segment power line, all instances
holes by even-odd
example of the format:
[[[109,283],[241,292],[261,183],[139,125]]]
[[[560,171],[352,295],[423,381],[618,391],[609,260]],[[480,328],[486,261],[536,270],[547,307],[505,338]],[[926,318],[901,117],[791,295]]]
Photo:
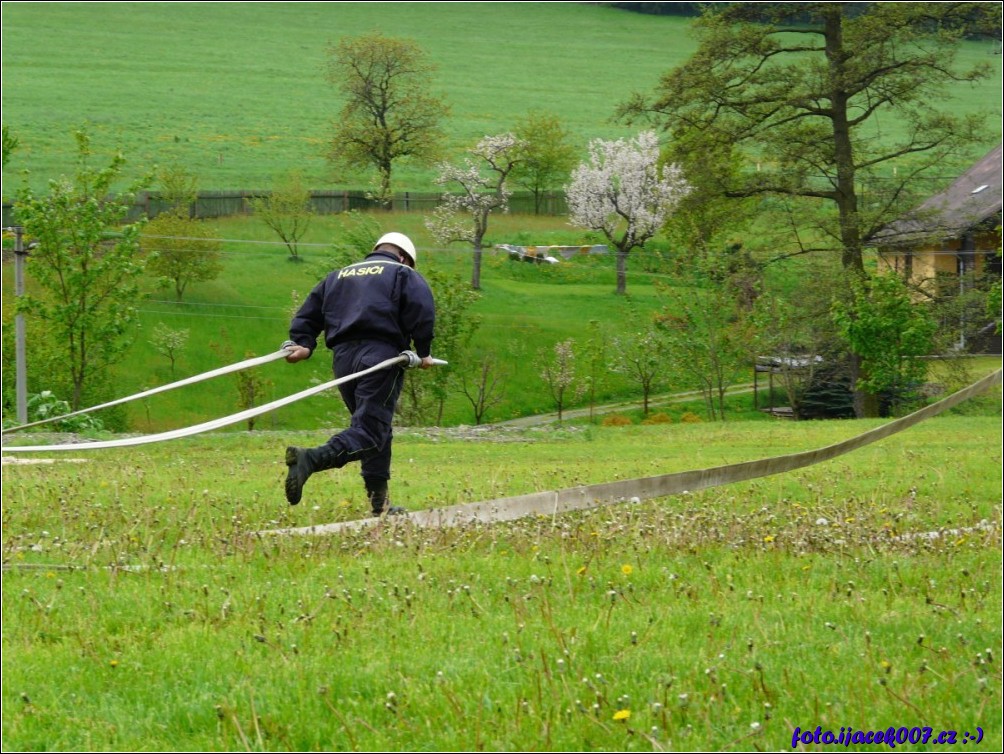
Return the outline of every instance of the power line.
[[[135,311],[146,314],[154,314],[176,316],[184,316],[198,318],[222,318],[248,320],[257,320],[279,322],[288,322],[289,318],[239,315],[235,314],[218,314],[206,312],[185,312],[138,309]]]
[[[275,309],[284,310],[286,307],[278,306],[268,306],[239,304],[196,302],[186,302],[165,300],[147,299],[148,302],[158,304],[186,306],[218,307],[235,308],[264,309]]]

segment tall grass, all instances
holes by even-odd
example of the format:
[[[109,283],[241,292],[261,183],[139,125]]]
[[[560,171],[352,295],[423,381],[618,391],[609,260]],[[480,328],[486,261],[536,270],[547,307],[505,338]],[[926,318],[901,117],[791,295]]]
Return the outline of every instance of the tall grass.
[[[86,462],[4,468],[3,745],[4,750],[788,750],[794,730],[920,728],[983,732],[980,751],[1001,746],[1000,495],[1000,423],[992,418],[939,417],[855,453],[799,472],[705,492],[565,516],[432,532],[389,523],[370,532],[333,537],[258,537],[253,532],[362,516],[361,482],[349,469],[310,480],[301,506],[290,509],[281,498],[283,437],[233,433],[145,448],[77,454]],[[744,460],[829,444],[876,425],[873,421],[506,431],[464,435],[427,431],[403,434],[397,450],[394,501],[416,508]]]

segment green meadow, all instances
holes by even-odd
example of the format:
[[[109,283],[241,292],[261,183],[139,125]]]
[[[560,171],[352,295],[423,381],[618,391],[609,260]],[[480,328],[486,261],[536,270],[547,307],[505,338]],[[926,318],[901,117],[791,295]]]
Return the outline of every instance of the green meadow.
[[[371,187],[371,176],[335,174],[326,160],[326,144],[341,105],[335,88],[326,80],[326,51],[342,37],[372,32],[415,40],[438,67],[434,86],[451,108],[445,122],[449,157],[456,156],[486,134],[505,132],[533,110],[557,115],[584,153],[589,139],[626,137],[636,130],[610,120],[617,105],[634,92],[651,93],[661,75],[687,58],[695,47],[685,18],[637,14],[588,3],[156,3],[54,3],[4,3],[2,20],[3,122],[20,140],[20,148],[3,173],[4,197],[13,195],[27,169],[31,185],[41,190],[49,179],[72,172],[75,156],[72,131],[86,125],[98,155],[121,149],[135,177],[158,165],[176,165],[196,174],[203,189],[269,189],[281,174],[300,169],[311,188]],[[990,142],[958,158],[965,167],[1000,139],[1001,59],[991,43],[966,43],[960,52],[960,64],[989,63],[994,73],[988,80],[945,93],[945,105],[962,112],[989,111]],[[403,164],[395,177],[397,191],[435,191],[433,168]],[[896,122],[885,120],[879,137],[896,131]]]
[[[264,226],[252,218],[233,218],[212,222],[224,242],[224,271],[217,280],[193,285],[180,304],[150,278],[145,279],[130,347],[115,367],[104,400],[122,397],[276,350],[287,337],[290,317],[316,282],[328,271],[333,240],[342,232],[337,215],[314,218],[299,262],[293,262]],[[582,345],[591,335],[592,322],[598,324],[607,340],[608,359],[615,349],[613,338],[633,332],[657,309],[676,306],[682,297],[701,295],[700,291],[661,271],[667,265],[648,249],[631,257],[627,297],[616,296],[612,255],[573,259],[553,266],[518,263],[501,252],[485,252],[481,295],[471,306],[468,314],[479,322],[471,344],[475,354],[492,354],[505,389],[499,403],[488,410],[482,421],[495,422],[552,412],[556,407],[540,369],[541,356],[551,354],[556,343],[572,338]],[[121,410],[130,430],[150,433],[187,426],[241,410],[235,377],[225,376],[127,404]],[[470,250],[433,247],[418,213],[373,214],[383,230],[403,230],[417,240],[422,271],[468,281],[471,264]],[[265,382],[258,405],[332,379],[330,353],[322,348],[311,360],[293,366],[280,361],[257,368],[253,373]],[[335,393],[302,401],[257,418],[256,430],[281,430],[344,426],[349,418]],[[570,243],[579,236],[560,217],[503,216],[493,219],[490,242]],[[596,404],[620,404],[618,411],[642,420],[640,387],[622,374],[607,372],[595,397]],[[1000,365],[1000,358],[980,362],[968,360],[955,364],[962,371],[947,375],[933,365],[929,381],[955,390]],[[473,408],[457,386],[448,395],[440,425],[474,424]],[[188,334],[173,364],[155,349],[153,332],[160,325]],[[728,398],[729,418],[766,421],[747,394]],[[791,285],[817,268],[797,262],[772,275],[776,285]],[[433,346],[434,354],[451,362],[451,369],[470,375],[477,363]],[[703,402],[697,400],[667,410],[674,421],[688,411],[705,416]],[[655,393],[663,395],[693,388],[667,379],[656,384]],[[45,343],[45,334],[29,325],[28,343]],[[13,276],[4,271],[5,302],[12,301]],[[736,379],[739,386],[753,383],[750,369]],[[33,380],[29,366],[29,393],[47,387]],[[566,408],[588,408],[585,395]],[[415,372],[408,379],[428,379],[428,372]],[[774,405],[786,405],[779,389]],[[671,286],[660,292],[657,282]]]
[[[841,458],[794,472],[708,490],[554,517],[428,531],[394,518],[356,533],[293,537],[265,532],[364,518],[367,506],[356,467],[313,477],[296,508],[283,500],[284,447],[319,443],[348,420],[338,398],[315,397],[260,418],[253,432],[240,427],[167,443],[111,450],[24,454],[3,468],[2,731],[3,751],[822,751],[833,747],[792,740],[803,731],[893,731],[899,751],[1002,749],[1001,396],[998,390]],[[647,91],[693,49],[685,19],[647,16],[576,3],[4,3],[2,117],[21,142],[2,178],[5,199],[27,180],[36,188],[74,168],[72,130],[86,123],[100,159],[121,147],[135,176],[160,163],[195,171],[204,189],[268,188],[279,174],[298,167],[315,188],[367,186],[367,176],[332,175],[323,147],[339,102],[324,76],[325,47],[342,36],[372,31],[415,38],[439,66],[437,83],[453,108],[446,126],[454,153],[536,109],[559,115],[580,143],[632,133],[608,118],[630,91]],[[628,297],[616,297],[612,258],[597,257],[541,267],[486,253],[475,346],[498,355],[507,394],[477,429],[462,395],[448,398],[442,427],[397,428],[392,502],[415,510],[729,464],[828,446],[881,425],[881,420],[786,422],[756,412],[748,391],[730,395],[728,422],[683,422],[703,406],[670,396],[684,386],[664,384],[655,405],[671,422],[643,426],[637,387],[613,374],[597,399],[634,423],[607,427],[579,415],[533,427],[499,423],[554,410],[536,365],[538,353],[569,337],[584,339],[593,320],[622,335],[658,308],[699,293],[671,276],[674,251],[660,239],[629,261]],[[131,346],[109,380],[110,399],[275,350],[286,337],[290,314],[327,268],[342,218],[316,217],[296,263],[255,218],[221,218],[211,226],[224,240],[222,276],[191,287],[180,304],[147,277]],[[138,434],[184,426],[238,411],[234,379],[226,377],[128,405],[124,420]],[[435,247],[419,213],[379,213],[372,220],[417,240],[422,270],[470,279],[470,250]],[[597,241],[556,217],[493,217],[487,243],[579,244]],[[988,44],[968,43],[962,57],[993,64],[996,78],[953,94],[957,110],[993,109],[998,139],[1002,60]],[[261,367],[269,400],[331,378],[327,354],[302,364]],[[1001,367],[999,357],[929,365],[928,382],[955,388]],[[190,332],[174,367],[149,342],[158,324]],[[817,261],[797,260],[773,271],[772,285],[789,288],[818,274]],[[398,173],[398,190],[431,190],[432,170],[408,165]],[[14,280],[6,258],[3,269],[5,351]],[[29,345],[41,350],[47,334],[29,323]],[[35,434],[17,441],[58,442],[63,435]],[[845,750],[876,751],[876,744],[851,743]],[[954,731],[956,747],[936,741]]]
[[[20,142],[4,172],[3,191],[8,200],[27,179],[34,188],[74,169],[72,129],[87,124],[98,164],[121,148],[134,176],[164,164],[195,172],[203,189],[270,187],[278,175],[296,167],[315,188],[366,187],[369,177],[332,175],[324,156],[324,142],[340,103],[324,72],[326,48],[343,36],[373,31],[416,39],[438,66],[437,85],[452,107],[445,124],[454,156],[483,134],[504,131],[533,109],[557,114],[583,150],[590,138],[626,136],[633,130],[610,119],[616,105],[632,91],[652,91],[660,76],[694,50],[686,18],[642,15],[595,5],[568,3],[17,3],[3,5],[3,120]],[[181,305],[147,279],[132,347],[117,367],[109,399],[273,350],[284,339],[291,310],[327,269],[330,247],[341,235],[338,217],[315,218],[302,253],[307,264],[291,264],[273,235],[252,218],[228,218],[213,224],[224,243],[224,272],[216,281],[192,285]],[[627,300],[615,298],[612,259],[579,260],[551,268],[514,264],[499,253],[486,256],[483,295],[470,311],[481,321],[474,343],[480,351],[498,354],[508,393],[485,417],[495,421],[552,410],[536,365],[539,353],[572,336],[581,342],[591,322],[601,322],[610,334],[622,334],[654,310],[695,292],[678,284],[665,301],[657,298],[654,282],[669,282],[666,265],[683,253],[659,239],[631,257]],[[154,431],[187,424],[234,408],[238,397],[231,377],[179,394],[161,395],[127,409],[125,420],[132,429]],[[510,215],[493,218],[486,243],[585,244],[601,240],[556,218]],[[435,248],[419,213],[374,214],[381,229],[411,233],[423,250],[423,268],[470,278],[470,251],[461,247]],[[989,62],[996,72],[988,81],[950,93],[956,110],[1000,109],[1000,60],[989,43],[965,43],[961,52],[962,63]],[[261,370],[268,398],[280,397],[330,374],[324,357],[295,368],[276,363]],[[308,427],[342,421],[337,404],[321,410],[315,400],[261,419],[258,428]],[[189,331],[189,339],[173,367],[149,342],[157,325]],[[431,168],[403,164],[397,190],[434,190]],[[597,399],[622,402],[637,394],[635,386],[612,374]],[[470,423],[474,417],[463,396],[452,395],[444,408],[443,424]],[[773,272],[788,288],[817,273],[796,262]],[[771,249],[771,229],[755,229],[746,245]],[[9,260],[4,260],[4,306],[12,302],[13,276]]]
[[[589,138],[623,136],[631,130],[608,122],[615,106],[632,88],[651,89],[665,70],[683,60],[693,48],[684,19],[646,16],[600,7],[566,3],[28,3],[3,6],[3,122],[22,138],[22,153],[4,170],[5,186],[16,172],[29,167],[35,185],[73,168],[72,129],[88,123],[98,149],[121,148],[137,172],[154,164],[176,164],[196,172],[204,189],[270,188],[276,175],[299,169],[314,188],[359,184],[359,177],[334,175],[325,160],[326,144],[340,107],[339,95],[326,78],[326,50],[341,37],[373,32],[416,40],[438,68],[434,87],[449,102],[450,114],[445,123],[451,153],[462,151],[486,134],[506,131],[533,109],[556,114],[584,148]],[[414,166],[401,169],[397,190],[434,190],[432,169]]]
[[[311,479],[300,507],[290,508],[282,498],[282,445],[321,439],[322,434],[229,433],[140,448],[56,454],[54,464],[4,466],[3,750],[502,751],[614,751],[791,750],[794,730],[904,730],[905,741],[947,731],[983,737],[965,748],[990,752],[1001,747],[1000,494],[1000,417],[943,415],[841,458],[785,475],[675,497],[503,524],[426,531],[392,519],[371,530],[336,536],[284,536],[260,532],[364,516],[357,472],[347,469]],[[866,421],[523,429],[466,434],[447,430],[404,430],[395,450],[394,500],[414,509],[749,460],[831,444],[880,424]],[[907,751],[944,750],[931,742],[896,746]]]

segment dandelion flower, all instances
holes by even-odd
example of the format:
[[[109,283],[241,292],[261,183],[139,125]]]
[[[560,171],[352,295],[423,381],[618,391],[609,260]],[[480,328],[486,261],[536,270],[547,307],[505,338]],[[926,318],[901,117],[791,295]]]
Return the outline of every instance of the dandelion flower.
[[[629,719],[631,715],[630,710],[626,709],[621,709],[613,714],[613,720],[618,721],[625,721]]]
[[[625,564],[621,566],[621,571],[625,576],[630,575],[633,571],[633,567],[629,564]]]

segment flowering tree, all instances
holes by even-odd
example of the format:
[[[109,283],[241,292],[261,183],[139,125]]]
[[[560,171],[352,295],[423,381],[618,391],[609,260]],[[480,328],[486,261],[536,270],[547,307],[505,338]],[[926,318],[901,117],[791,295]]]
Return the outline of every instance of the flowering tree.
[[[511,133],[483,137],[469,153],[476,159],[465,158],[463,167],[443,163],[436,184],[447,186],[457,184],[459,192],[444,194],[441,205],[434,210],[432,217],[426,220],[426,226],[439,243],[466,242],[472,244],[474,256],[471,287],[479,291],[483,240],[488,228],[491,212],[507,212],[510,193],[507,180],[517,162],[522,142]]]
[[[590,143],[590,160],[574,170],[566,192],[571,224],[602,232],[616,250],[617,280],[616,294],[626,293],[626,259],[631,250],[642,247],[658,231],[689,188],[678,167],[674,165],[658,166],[659,150],[655,132],[642,132],[633,140],[595,140]]]
[[[569,401],[579,399],[587,386],[579,379],[576,369],[575,358],[575,342],[573,338],[555,344],[553,356],[549,358],[545,353],[541,352],[539,363],[541,377],[548,386],[557,409],[559,424],[562,420],[564,407]]]

